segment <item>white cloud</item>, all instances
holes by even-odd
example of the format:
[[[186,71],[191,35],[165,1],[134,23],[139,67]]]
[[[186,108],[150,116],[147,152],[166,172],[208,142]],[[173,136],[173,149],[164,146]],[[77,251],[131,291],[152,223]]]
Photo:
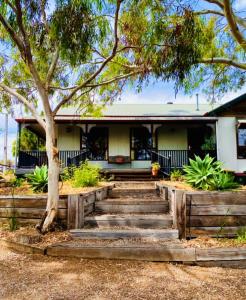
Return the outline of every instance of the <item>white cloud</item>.
[[[244,0],[239,0],[235,1],[235,9],[239,11],[239,13],[241,9],[242,10],[246,9],[246,1]]]
[[[133,91],[129,91],[123,94],[119,103],[123,103],[128,104],[132,103],[136,104],[147,103],[159,103],[163,103],[163,104],[168,102],[181,103],[195,103],[196,101],[196,94],[190,96],[179,93],[178,93],[175,98],[174,91],[170,90],[160,89],[161,88],[156,89],[154,88],[147,92],[145,91],[138,93]],[[224,103],[229,101],[241,95],[246,92],[246,87],[241,90],[236,92],[230,92],[225,95],[220,101],[220,103]],[[202,103],[207,103],[207,99],[206,95],[200,93],[199,96],[199,102]]]

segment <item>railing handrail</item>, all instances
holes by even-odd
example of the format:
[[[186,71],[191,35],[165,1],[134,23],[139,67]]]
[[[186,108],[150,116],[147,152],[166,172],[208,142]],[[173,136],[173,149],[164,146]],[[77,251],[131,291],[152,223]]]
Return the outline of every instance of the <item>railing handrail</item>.
[[[157,155],[168,160],[172,157],[170,156],[166,156],[158,152],[159,151],[150,150],[152,154],[153,153]]]

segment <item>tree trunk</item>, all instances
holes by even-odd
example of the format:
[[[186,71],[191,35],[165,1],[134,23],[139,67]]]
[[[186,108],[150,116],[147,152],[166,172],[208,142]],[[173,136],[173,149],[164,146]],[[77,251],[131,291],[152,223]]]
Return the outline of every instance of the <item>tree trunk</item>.
[[[55,123],[53,117],[49,117],[51,118],[46,118],[46,149],[48,160],[48,196],[46,210],[44,217],[40,224],[38,229],[43,233],[45,233],[51,230],[53,226],[52,226],[55,219],[57,215],[58,210],[59,190],[59,159],[58,150],[56,146],[56,142]]]

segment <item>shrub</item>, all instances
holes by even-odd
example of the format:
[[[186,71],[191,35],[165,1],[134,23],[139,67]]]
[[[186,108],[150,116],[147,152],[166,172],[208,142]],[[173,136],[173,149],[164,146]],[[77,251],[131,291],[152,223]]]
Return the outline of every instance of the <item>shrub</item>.
[[[75,170],[76,170],[76,166],[72,165],[64,168],[62,173],[61,176],[62,181],[67,181],[73,179]]]
[[[207,154],[203,160],[199,157],[195,155],[195,160],[190,159],[190,165],[184,166],[185,178],[186,182],[192,186],[198,189],[207,190],[221,190],[230,189],[238,187],[238,184],[234,180],[234,176],[231,174],[223,171],[221,162],[216,161]]]
[[[237,232],[237,241],[242,242],[246,242],[246,227],[242,227],[244,228],[240,228]]]
[[[171,182],[172,181],[182,181],[183,179],[183,174],[181,170],[177,169],[176,169],[172,171],[170,175]]]
[[[80,167],[76,168],[74,172],[73,181],[73,186],[76,187],[82,187],[95,186],[98,184],[100,176],[100,168],[90,165],[86,160],[86,162],[80,165]]]
[[[235,181],[235,177],[230,173],[224,171],[220,173],[219,173],[214,176],[214,189],[217,190],[222,190],[238,188],[239,186],[240,185],[236,182]]]
[[[16,178],[11,179],[10,182],[12,187],[21,187],[23,184],[25,180],[22,178],[14,177]]]
[[[41,167],[36,166],[36,167],[33,174],[27,174],[26,177],[31,185],[34,192],[47,192],[48,190],[48,169],[46,165],[45,165]]]

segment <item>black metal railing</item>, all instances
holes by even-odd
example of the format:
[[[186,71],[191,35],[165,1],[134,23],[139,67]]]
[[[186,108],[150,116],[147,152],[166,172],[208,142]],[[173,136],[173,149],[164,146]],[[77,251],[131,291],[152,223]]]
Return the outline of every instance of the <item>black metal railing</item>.
[[[32,150],[28,151],[19,151],[18,162],[18,167],[21,168],[33,168],[36,166],[48,165],[48,160],[46,151]],[[62,150],[60,151],[59,152],[59,158],[61,167],[66,167],[72,164],[78,165],[82,162],[86,160],[87,156],[86,155],[87,151],[85,150]]]
[[[88,158],[89,151],[85,150],[82,151],[82,152],[77,155],[73,157],[68,159],[68,163],[66,164],[71,165],[78,166]]]
[[[159,163],[160,167],[160,172],[164,175],[170,176],[172,166],[171,165],[171,156],[168,156],[164,155],[158,151],[151,150],[150,152],[151,154],[151,159],[152,163],[156,162]]]

